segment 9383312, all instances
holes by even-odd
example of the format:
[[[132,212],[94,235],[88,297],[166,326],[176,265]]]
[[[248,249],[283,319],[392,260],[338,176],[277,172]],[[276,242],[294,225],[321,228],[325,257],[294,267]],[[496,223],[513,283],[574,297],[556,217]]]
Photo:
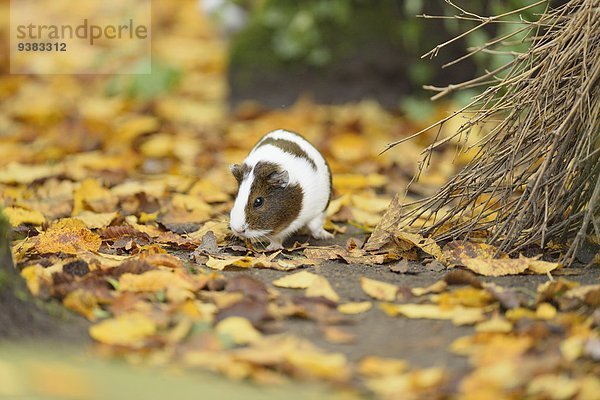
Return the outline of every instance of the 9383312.
[[[58,42],[54,43],[50,42],[44,42],[40,43],[36,42],[18,42],[17,45],[17,50],[25,52],[63,52],[67,51],[67,43]]]

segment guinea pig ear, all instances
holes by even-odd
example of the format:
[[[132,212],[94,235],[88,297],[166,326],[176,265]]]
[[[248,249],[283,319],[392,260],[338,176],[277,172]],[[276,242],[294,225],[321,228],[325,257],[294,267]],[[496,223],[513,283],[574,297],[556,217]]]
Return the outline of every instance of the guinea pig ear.
[[[285,170],[279,170],[272,173],[268,176],[267,181],[271,186],[280,187],[285,187],[288,185],[289,181],[289,175],[287,171]]]
[[[244,171],[243,167],[239,164],[234,164],[230,166],[230,170],[235,178],[240,184],[243,179],[244,175]]]

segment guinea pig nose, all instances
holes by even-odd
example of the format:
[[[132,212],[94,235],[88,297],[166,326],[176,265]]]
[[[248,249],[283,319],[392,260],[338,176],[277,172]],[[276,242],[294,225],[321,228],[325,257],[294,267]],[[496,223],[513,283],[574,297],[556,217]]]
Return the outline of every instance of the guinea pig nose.
[[[231,228],[234,233],[239,234],[244,233],[246,229],[245,226],[241,225],[230,225]]]

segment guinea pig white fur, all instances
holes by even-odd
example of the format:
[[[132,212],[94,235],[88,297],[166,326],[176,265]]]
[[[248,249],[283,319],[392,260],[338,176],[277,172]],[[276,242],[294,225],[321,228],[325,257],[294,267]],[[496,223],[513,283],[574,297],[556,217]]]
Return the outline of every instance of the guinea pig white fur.
[[[300,135],[286,130],[276,130],[267,134],[256,144],[242,164],[235,164],[230,168],[240,186],[230,216],[230,226],[234,234],[242,238],[260,240],[267,239],[270,243],[265,250],[281,249],[284,239],[306,225],[315,239],[326,239],[334,236],[323,229],[326,212],[331,196],[331,174],[328,164],[319,151]]]

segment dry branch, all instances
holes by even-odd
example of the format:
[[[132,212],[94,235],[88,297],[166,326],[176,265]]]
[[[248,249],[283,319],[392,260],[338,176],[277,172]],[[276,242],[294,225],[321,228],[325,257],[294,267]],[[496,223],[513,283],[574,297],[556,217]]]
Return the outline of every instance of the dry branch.
[[[432,235],[439,239],[452,239],[468,237],[476,231],[490,232],[489,242],[497,244],[505,251],[517,252],[530,245],[545,247],[552,243],[570,243],[562,259],[567,264],[572,262],[586,235],[592,231],[599,236],[600,216],[600,33],[600,0],[572,0],[560,7],[546,10],[535,22],[522,20],[516,29],[527,34],[525,40],[532,40],[527,53],[517,54],[506,64],[475,79],[443,88],[428,87],[439,92],[432,98],[439,98],[459,89],[482,86],[487,88],[467,106],[430,127],[439,127],[458,114],[468,114],[466,121],[455,133],[425,149],[425,158],[429,158],[433,150],[450,140],[466,137],[485,127],[495,126],[477,141],[478,156],[435,194],[410,206],[395,201],[370,241],[370,246],[395,230],[419,223],[421,233]],[[458,18],[478,21],[477,29],[540,3],[536,2],[514,12],[492,17],[482,17],[457,8],[461,13]],[[471,51],[463,59],[481,51],[502,51],[503,41],[513,35],[505,35]],[[433,55],[446,44],[441,44],[425,55]],[[398,145],[400,141],[389,145],[386,150]]]

